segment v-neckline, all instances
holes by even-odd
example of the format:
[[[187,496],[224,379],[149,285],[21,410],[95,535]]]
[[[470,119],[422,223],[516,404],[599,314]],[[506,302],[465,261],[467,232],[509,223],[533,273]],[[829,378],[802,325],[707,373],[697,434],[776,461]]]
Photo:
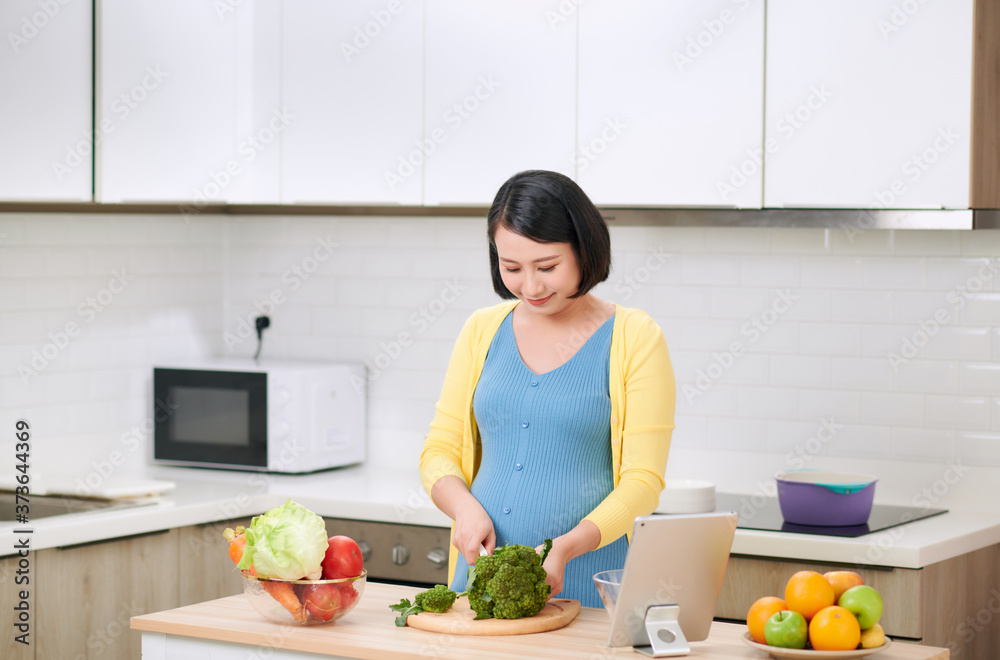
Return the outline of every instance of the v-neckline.
[[[507,317],[504,322],[509,324],[509,329],[512,342],[520,364],[534,376],[541,377],[554,373],[568,364],[582,352],[595,336],[599,334],[608,322],[613,322],[617,314],[617,307],[614,313],[603,322],[566,361],[545,372],[535,372],[532,368],[528,366],[524,360],[517,342],[517,338],[513,326],[513,309],[509,312]]]

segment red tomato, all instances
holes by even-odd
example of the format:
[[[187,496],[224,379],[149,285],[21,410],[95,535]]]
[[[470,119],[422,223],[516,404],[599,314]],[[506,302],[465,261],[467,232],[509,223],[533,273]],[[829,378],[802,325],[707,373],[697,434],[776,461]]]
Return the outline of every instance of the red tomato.
[[[313,615],[325,621],[330,620],[342,607],[342,593],[337,584],[316,584],[307,586],[302,596],[302,600],[307,610]]]
[[[346,609],[349,609],[359,597],[358,593],[353,583],[344,583],[337,585],[341,593],[341,606]]]
[[[337,579],[360,576],[363,569],[363,560],[361,551],[357,543],[347,536],[339,535],[328,538],[328,547],[322,565],[323,579]]]

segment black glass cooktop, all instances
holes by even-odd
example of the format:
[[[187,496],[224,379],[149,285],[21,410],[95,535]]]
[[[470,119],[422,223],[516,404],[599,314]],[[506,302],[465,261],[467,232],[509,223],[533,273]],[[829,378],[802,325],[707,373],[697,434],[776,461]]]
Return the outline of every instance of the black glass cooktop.
[[[716,493],[716,511],[732,510],[739,514],[737,528],[845,537],[858,537],[873,532],[893,527],[917,520],[945,513],[947,509],[938,509],[874,504],[867,524],[851,526],[833,527],[802,525],[784,522],[777,498],[723,493]]]

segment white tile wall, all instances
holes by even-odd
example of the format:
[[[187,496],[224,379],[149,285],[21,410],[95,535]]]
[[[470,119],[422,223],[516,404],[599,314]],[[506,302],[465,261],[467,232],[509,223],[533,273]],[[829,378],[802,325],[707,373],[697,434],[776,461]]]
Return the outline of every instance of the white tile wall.
[[[209,354],[252,355],[254,338],[227,349],[223,337],[257,314],[256,305],[277,290],[285,299],[274,308],[264,350],[274,356],[368,362],[371,370],[370,462],[412,468],[437,397],[454,338],[470,311],[496,301],[489,278],[482,218],[275,217],[234,219],[202,214],[189,223],[170,216],[6,215],[0,220],[0,428],[19,416],[31,419],[47,439],[39,468],[100,463],[147,414],[149,369],[153,362]],[[957,459],[971,465],[1000,466],[1000,232],[866,232],[856,236],[837,229],[787,229],[614,227],[612,275],[596,292],[611,301],[648,310],[664,330],[676,367],[679,409],[673,447],[770,452],[779,468],[813,436],[824,418],[841,427],[809,460],[817,464],[830,457],[880,458],[931,463]],[[77,308],[106,288],[113,269],[135,277],[88,322]],[[41,354],[72,321],[81,332],[48,361]],[[17,365],[29,366],[36,350],[46,367],[25,380]],[[745,350],[725,368],[713,368],[730,350],[735,341]],[[141,465],[145,452],[130,452],[127,465]],[[785,290],[794,301],[790,308],[775,304]],[[948,315],[935,327],[935,313]]]

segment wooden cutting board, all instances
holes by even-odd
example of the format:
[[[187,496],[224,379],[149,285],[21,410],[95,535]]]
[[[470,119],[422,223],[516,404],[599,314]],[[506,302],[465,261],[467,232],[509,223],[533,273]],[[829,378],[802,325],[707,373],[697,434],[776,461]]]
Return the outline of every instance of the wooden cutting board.
[[[513,635],[543,632],[559,629],[569,624],[580,613],[581,605],[579,601],[570,599],[551,599],[539,613],[532,617],[520,619],[492,619],[474,620],[476,614],[469,606],[467,597],[460,597],[446,613],[425,612],[407,617],[407,626],[433,632],[462,635]]]

